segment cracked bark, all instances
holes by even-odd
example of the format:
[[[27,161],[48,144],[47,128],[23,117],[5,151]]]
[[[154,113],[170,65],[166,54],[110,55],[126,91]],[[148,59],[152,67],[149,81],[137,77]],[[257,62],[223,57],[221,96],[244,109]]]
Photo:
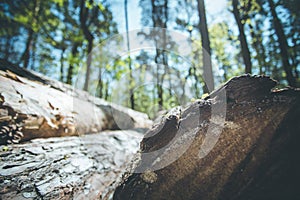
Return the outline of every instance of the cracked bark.
[[[96,133],[103,130],[107,130],[141,128],[145,128],[151,125],[151,120],[149,120],[147,115],[130,109],[107,102],[102,99],[92,97],[88,93],[75,89],[68,85],[34,74],[29,71],[6,62],[0,60],[0,144],[4,144],[13,138],[2,138],[2,135],[9,135],[10,130],[5,130],[15,124],[21,124],[23,135],[23,141],[35,138],[80,135],[90,133]]]

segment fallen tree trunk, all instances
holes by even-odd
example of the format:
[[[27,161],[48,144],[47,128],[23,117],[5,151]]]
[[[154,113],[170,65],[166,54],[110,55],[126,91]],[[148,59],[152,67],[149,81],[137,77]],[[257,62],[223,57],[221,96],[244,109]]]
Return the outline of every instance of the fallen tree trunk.
[[[116,105],[90,95],[86,92],[74,89],[73,87],[50,79],[18,67],[6,62],[0,59],[0,144],[11,143],[17,143],[21,140],[25,141],[35,138],[41,138],[63,136],[80,135],[90,133],[96,133],[102,130],[114,130],[119,129],[124,130],[136,128],[148,128],[152,123],[146,114],[135,111],[131,109]]]
[[[77,90],[72,87],[4,62],[0,58],[0,199],[97,199],[110,195],[114,188],[114,182],[119,179],[125,168],[136,152],[143,133],[152,123],[145,114],[114,104],[92,96],[85,92]],[[123,131],[102,131],[108,129],[120,129]],[[82,137],[56,137],[59,136],[71,136],[74,135]],[[35,139],[33,138],[54,137],[47,139]],[[25,141],[21,144],[6,144],[19,142]],[[88,133],[98,133],[88,135]]]
[[[0,199],[97,199],[102,198],[108,194],[113,189],[112,185],[116,180],[120,179],[122,174],[125,170],[126,164],[131,160],[138,149],[138,145],[141,138],[142,134],[135,131],[130,131],[109,131],[77,137],[57,137],[45,139],[36,139],[20,144],[14,144],[6,146],[0,146]]]
[[[288,88],[283,90],[271,90],[277,83],[267,77],[255,76],[241,76],[231,80],[203,100],[198,100],[185,108],[167,115],[160,124],[156,125],[152,130],[148,131],[140,145],[140,158],[133,162],[132,170],[124,174],[123,180],[114,192],[114,199],[198,199],[263,199],[297,199],[300,195],[299,185],[300,175],[299,171],[300,165],[300,159],[299,155],[300,149],[300,122],[300,90]]]

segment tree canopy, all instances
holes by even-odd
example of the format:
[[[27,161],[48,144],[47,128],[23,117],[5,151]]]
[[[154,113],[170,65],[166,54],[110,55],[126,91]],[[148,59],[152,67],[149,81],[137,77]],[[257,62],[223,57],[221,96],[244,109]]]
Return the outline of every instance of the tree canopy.
[[[296,0],[285,1],[281,0],[223,0],[227,4],[221,12],[213,13],[206,7],[214,2],[185,0],[174,1],[164,0],[109,1],[105,0],[51,0],[47,1],[39,0],[3,0],[0,4],[0,58],[25,68],[39,72],[80,88],[100,97],[148,113],[152,118],[157,111],[168,109],[180,104],[185,104],[210,92],[214,87],[236,75],[247,73],[267,75],[277,79],[281,85],[300,86],[299,72],[300,68],[300,28],[299,5]],[[134,31],[130,29],[130,25],[140,20],[140,30]],[[130,9],[133,4],[138,5],[140,10]],[[131,16],[136,16],[140,18],[133,21]],[[123,34],[120,30],[125,30],[128,34]],[[185,42],[178,41],[181,36]]]

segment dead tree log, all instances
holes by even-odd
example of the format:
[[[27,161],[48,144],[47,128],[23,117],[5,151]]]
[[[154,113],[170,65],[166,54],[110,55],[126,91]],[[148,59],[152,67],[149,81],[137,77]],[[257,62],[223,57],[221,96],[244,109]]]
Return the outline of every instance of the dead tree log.
[[[130,172],[124,174],[123,180],[116,189],[114,195],[114,200],[129,199],[218,199],[229,199],[233,200],[244,199],[297,199],[300,195],[299,181],[300,177],[300,144],[300,122],[300,90],[289,88],[281,90],[272,90],[277,83],[267,77],[255,76],[242,76],[232,79],[205,99],[196,101],[182,110],[166,116],[163,121],[146,134],[140,145],[140,159],[135,162]]]
[[[73,87],[21,68],[0,60],[0,144],[11,143],[16,143],[22,140],[26,141],[35,138],[41,138],[62,136],[79,135],[90,133],[96,133],[102,130],[114,130],[119,129],[124,130],[136,128],[146,128],[151,126],[151,120],[149,120],[147,115],[127,108],[110,103],[90,95],[86,92],[74,89]]]
[[[20,144],[14,144],[0,147],[0,199],[4,200],[17,199],[101,199],[114,187],[110,186],[117,180],[120,179],[122,174],[125,170],[126,165],[132,158],[138,149],[138,145],[142,135],[135,131],[107,131],[96,134],[91,134],[78,137],[56,137],[44,139],[36,139]]]
[[[120,178],[125,169],[125,165],[130,161],[137,150],[142,134],[137,132],[138,128],[147,128],[151,123],[146,114],[141,113],[113,104],[92,96],[85,92],[73,88],[69,86],[34,73],[5,62],[0,59],[0,199],[99,199],[109,195],[114,188],[113,183]],[[32,140],[19,144],[1,145],[8,143],[17,143],[21,140]],[[101,131],[107,129],[122,129],[122,131]],[[81,135],[81,137],[54,137],[57,136],[70,136],[72,135]],[[34,139],[32,138],[53,137],[48,139]],[[99,134],[83,135],[95,132]]]

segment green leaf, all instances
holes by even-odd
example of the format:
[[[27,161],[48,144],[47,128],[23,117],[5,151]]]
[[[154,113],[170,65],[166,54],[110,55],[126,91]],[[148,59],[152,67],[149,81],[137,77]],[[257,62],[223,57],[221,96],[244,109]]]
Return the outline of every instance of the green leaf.
[[[91,1],[85,1],[85,7],[89,9],[92,9],[93,7],[93,5],[89,2]]]
[[[53,0],[54,3],[57,3],[61,8],[63,5],[64,0]]]
[[[104,12],[105,10],[105,8],[102,3],[99,3],[98,6],[100,11]]]

